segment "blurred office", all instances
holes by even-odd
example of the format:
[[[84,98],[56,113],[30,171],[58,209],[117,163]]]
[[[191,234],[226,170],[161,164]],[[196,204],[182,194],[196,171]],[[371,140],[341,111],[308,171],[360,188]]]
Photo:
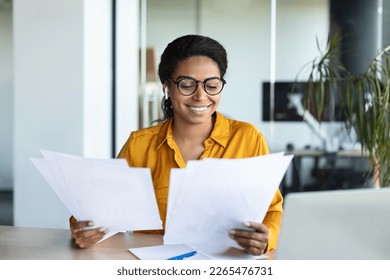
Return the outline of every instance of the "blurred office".
[[[132,130],[147,126],[159,116],[159,102],[163,96],[156,72],[160,56],[167,43],[180,35],[193,33],[213,37],[222,43],[228,51],[229,65],[223,97],[219,111],[229,117],[254,124],[265,135],[271,152],[288,151],[296,154],[300,159],[286,174],[283,184],[283,192],[336,188],[354,188],[367,186],[365,174],[367,164],[365,159],[346,153],[344,157],[335,155],[339,150],[348,151],[359,150],[356,135],[347,135],[342,120],[330,118],[323,123],[317,132],[297,114],[290,115],[286,95],[294,81],[307,78],[301,68],[320,54],[316,43],[324,50],[332,22],[343,26],[343,19],[355,20],[358,24],[352,33],[357,31],[362,35],[353,42],[369,61],[378,49],[390,43],[390,0],[361,1],[313,0],[246,0],[234,1],[212,0],[22,0],[0,0],[0,223],[21,226],[67,228],[69,213],[28,159],[39,156],[39,149],[45,149],[98,158],[108,158],[116,155]],[[364,68],[365,59],[356,66],[356,59],[347,58],[353,69]],[[358,173],[361,180],[350,182]],[[332,157],[323,157],[326,152],[332,151]]]

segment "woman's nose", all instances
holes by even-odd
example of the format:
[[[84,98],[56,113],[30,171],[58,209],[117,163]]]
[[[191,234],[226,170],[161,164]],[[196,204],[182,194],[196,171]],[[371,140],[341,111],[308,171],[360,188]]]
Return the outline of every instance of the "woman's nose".
[[[193,98],[196,100],[201,100],[206,99],[208,98],[207,94],[204,89],[204,87],[202,83],[199,83],[197,88],[194,94],[193,93]]]

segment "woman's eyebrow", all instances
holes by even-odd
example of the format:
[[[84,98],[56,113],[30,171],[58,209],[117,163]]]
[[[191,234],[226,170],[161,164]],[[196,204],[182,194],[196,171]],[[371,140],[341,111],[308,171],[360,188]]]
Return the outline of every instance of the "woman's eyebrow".
[[[187,78],[185,79],[191,79],[196,80],[194,77],[188,76],[178,76],[176,80]]]
[[[194,78],[195,77],[187,76],[178,76],[176,80],[183,79],[192,79],[196,81],[201,81]],[[204,81],[211,79],[217,78],[218,79],[220,78],[216,76],[215,76],[211,76],[213,77],[209,77],[203,80]]]

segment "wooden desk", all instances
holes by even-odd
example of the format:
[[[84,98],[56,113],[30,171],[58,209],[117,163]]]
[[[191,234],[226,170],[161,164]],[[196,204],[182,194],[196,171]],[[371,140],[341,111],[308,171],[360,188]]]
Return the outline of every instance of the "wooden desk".
[[[0,260],[31,260],[35,259],[42,260],[134,260],[138,259],[127,250],[130,248],[159,245],[163,244],[163,240],[162,235],[157,234],[125,233],[119,233],[87,249],[79,249],[73,245],[70,236],[70,231],[66,229],[50,229],[0,226]],[[273,259],[274,255],[273,251],[267,253],[269,259]]]
[[[82,249],[75,247],[72,243],[70,235],[70,230],[64,229],[53,229],[31,228],[20,227],[0,226],[0,259],[28,259],[55,260],[82,259],[97,260],[102,259],[107,260],[114,259],[118,260],[127,259],[138,259],[128,251],[128,248],[157,245],[161,245],[163,242],[162,235],[154,234],[141,234],[119,233],[87,249]]]

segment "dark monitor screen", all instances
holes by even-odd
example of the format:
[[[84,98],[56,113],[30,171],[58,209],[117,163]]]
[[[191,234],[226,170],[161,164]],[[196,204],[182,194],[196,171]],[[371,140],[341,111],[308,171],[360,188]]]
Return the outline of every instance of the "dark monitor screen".
[[[306,82],[298,82],[286,81],[284,82],[274,82],[274,109],[273,120],[276,121],[284,122],[288,121],[289,122],[303,121],[303,117],[298,114],[296,110],[292,105],[289,98],[289,93],[294,93],[298,94],[302,96],[302,104]],[[263,82],[262,87],[262,106],[263,110],[262,121],[270,121],[271,104],[270,91],[270,82]],[[340,113],[336,113],[340,111],[340,101],[336,99],[335,104],[335,113],[333,117],[333,121],[344,121]],[[330,121],[330,114],[325,114],[321,120],[322,121]],[[312,111],[311,113],[315,116],[315,115]]]

